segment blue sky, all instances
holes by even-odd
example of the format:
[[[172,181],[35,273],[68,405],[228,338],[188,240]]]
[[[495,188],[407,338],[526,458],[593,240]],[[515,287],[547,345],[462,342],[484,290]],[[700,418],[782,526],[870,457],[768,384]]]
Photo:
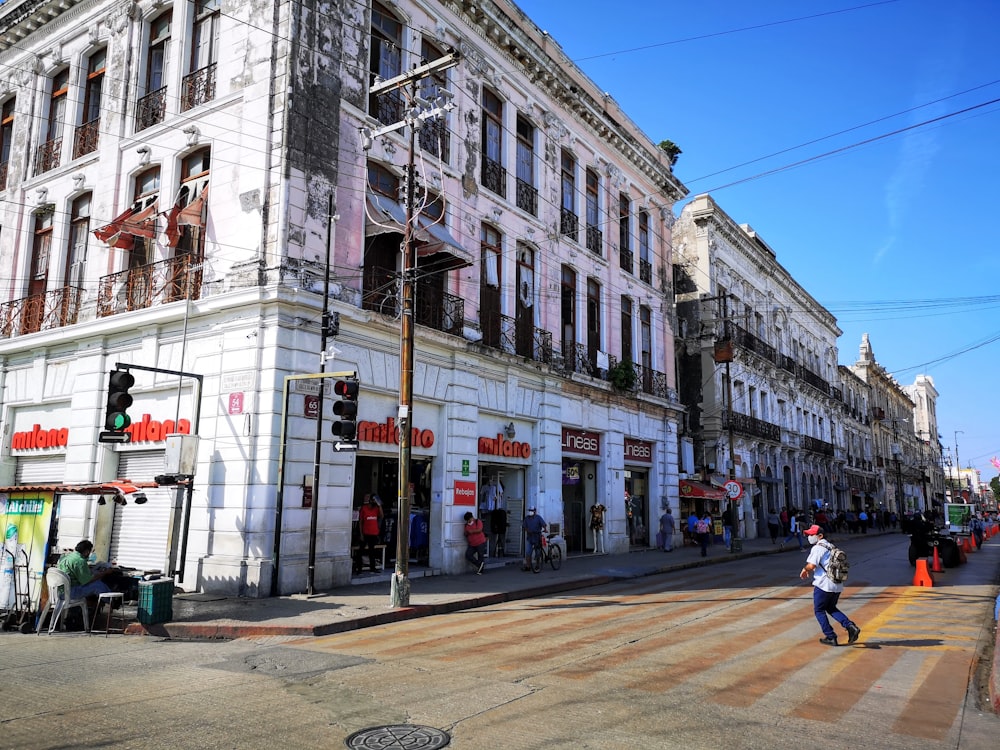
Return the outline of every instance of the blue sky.
[[[988,460],[1000,453],[1000,391],[992,387],[1000,361],[1000,255],[997,251],[1000,160],[1000,100],[1000,28],[1000,3],[993,0],[843,0],[685,3],[642,0],[517,0],[517,4],[656,142],[669,138],[683,150],[674,171],[694,195],[708,191],[737,222],[750,224],[776,251],[778,260],[814,298],[836,315],[843,334],[838,343],[842,365],[856,361],[862,334],[868,332],[877,360],[905,386],[919,374],[931,375],[939,392],[938,417],[942,443],[966,465],[981,469],[983,482],[998,474]]]

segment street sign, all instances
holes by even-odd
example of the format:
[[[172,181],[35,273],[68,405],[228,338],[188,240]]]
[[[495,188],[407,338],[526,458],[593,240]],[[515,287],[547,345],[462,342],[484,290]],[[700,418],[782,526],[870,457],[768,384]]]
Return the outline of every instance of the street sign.
[[[728,498],[733,500],[738,499],[743,495],[743,487],[741,483],[735,480],[729,480],[723,485]]]
[[[342,451],[355,451],[359,448],[357,443],[347,443],[338,441],[333,444],[334,449],[339,452]]]
[[[105,443],[128,443],[131,439],[131,435],[128,433],[123,433],[102,431],[99,434],[98,442]]]
[[[304,416],[309,419],[319,419],[319,395],[306,394],[304,397]]]

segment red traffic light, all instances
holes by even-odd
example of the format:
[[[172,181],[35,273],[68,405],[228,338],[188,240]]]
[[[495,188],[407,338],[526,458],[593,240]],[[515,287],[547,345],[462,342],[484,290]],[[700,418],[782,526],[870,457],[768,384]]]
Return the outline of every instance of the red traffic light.
[[[334,386],[334,393],[342,398],[352,400],[356,400],[359,392],[359,384],[357,381],[345,380],[338,380]]]

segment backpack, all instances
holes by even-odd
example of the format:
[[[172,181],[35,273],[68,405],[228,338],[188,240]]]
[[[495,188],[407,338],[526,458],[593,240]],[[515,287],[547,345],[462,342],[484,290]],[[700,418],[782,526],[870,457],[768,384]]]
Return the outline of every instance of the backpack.
[[[709,532],[709,527],[708,523],[703,520],[699,520],[696,525],[695,529],[697,533],[701,534],[705,534]]]
[[[826,575],[834,584],[843,584],[848,580],[850,565],[845,551],[824,540],[823,547],[829,551],[829,555],[826,566],[824,568]]]

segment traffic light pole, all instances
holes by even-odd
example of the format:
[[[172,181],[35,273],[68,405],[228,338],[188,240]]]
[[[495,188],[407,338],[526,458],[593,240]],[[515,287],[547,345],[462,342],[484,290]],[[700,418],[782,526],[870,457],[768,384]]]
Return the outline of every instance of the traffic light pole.
[[[192,476],[188,478],[183,509],[179,508],[180,496],[176,500],[171,512],[171,521],[169,531],[167,562],[167,572],[170,576],[183,580],[188,535],[189,530],[194,481]],[[121,370],[137,370],[194,379],[197,383],[196,391],[192,400],[193,416],[192,423],[194,436],[200,434],[200,413],[203,376],[199,374],[154,367],[118,362],[115,367]],[[177,532],[177,515],[178,510],[184,514],[179,534]],[[178,556],[178,541],[180,552]]]
[[[307,595],[314,596],[316,545],[318,522],[319,488],[319,476],[321,459],[324,394],[324,388],[320,387],[318,395],[317,420],[312,483],[312,501],[310,509],[310,521],[307,584]],[[321,321],[320,374],[324,374],[327,357],[327,350],[330,322],[329,299],[330,275],[330,259],[332,239],[333,205],[333,193],[329,197],[327,221],[327,239],[322,316]]]
[[[357,378],[357,371],[322,373],[286,376],[284,379],[283,392],[281,430],[279,448],[279,458],[276,495],[275,522],[273,542],[270,596],[278,596],[280,592],[278,574],[281,549],[281,537],[283,517],[284,483],[286,459],[288,403],[291,382],[303,380],[321,380],[327,378]],[[313,508],[315,508],[319,498],[314,493]],[[322,426],[322,411],[316,417]],[[314,489],[318,481],[314,478]],[[310,576],[313,570],[310,563]],[[309,560],[312,561],[312,549]]]

